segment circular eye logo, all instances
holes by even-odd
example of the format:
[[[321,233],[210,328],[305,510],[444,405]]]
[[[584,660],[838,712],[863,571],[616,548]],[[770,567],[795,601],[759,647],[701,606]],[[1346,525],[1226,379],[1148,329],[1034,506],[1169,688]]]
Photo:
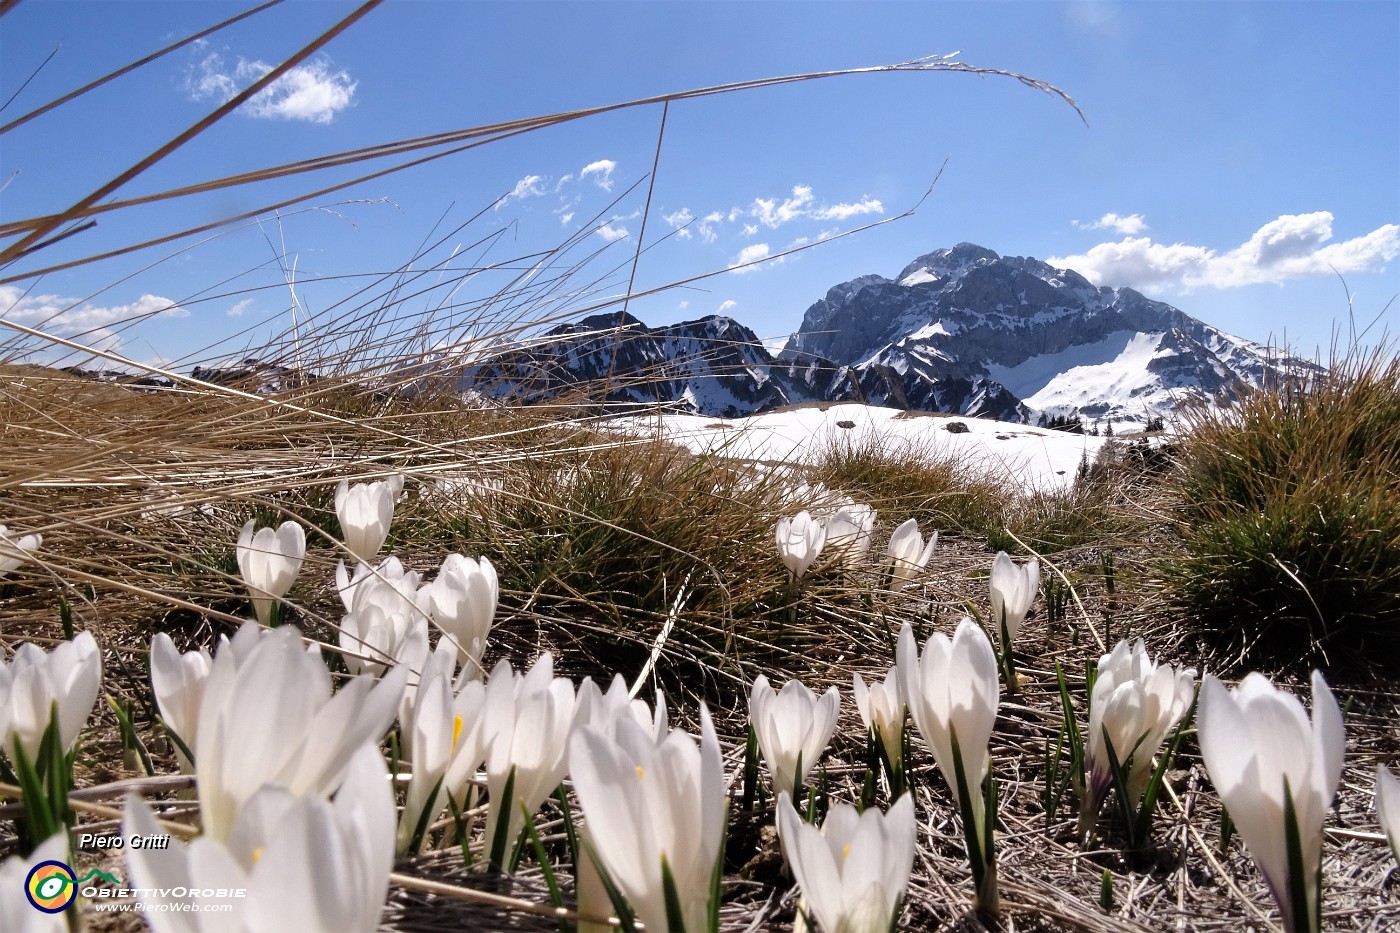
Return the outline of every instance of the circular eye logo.
[[[38,910],[48,913],[58,913],[66,909],[75,899],[77,888],[74,874],[69,866],[62,861],[50,861],[40,862],[29,873],[25,881],[26,894],[30,903]]]

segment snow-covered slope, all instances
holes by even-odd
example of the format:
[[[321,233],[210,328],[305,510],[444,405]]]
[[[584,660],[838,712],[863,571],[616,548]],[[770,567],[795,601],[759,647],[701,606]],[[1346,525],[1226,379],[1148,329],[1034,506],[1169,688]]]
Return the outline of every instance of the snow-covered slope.
[[[830,443],[875,440],[893,451],[907,449],[936,456],[951,455],[972,467],[984,469],[1026,490],[1050,490],[1071,483],[1084,456],[1092,462],[1107,439],[985,419],[934,415],[852,403],[806,405],[734,419],[674,414],[617,418],[604,423],[614,429],[642,436],[657,433],[698,453],[708,453],[775,466],[811,463]]]

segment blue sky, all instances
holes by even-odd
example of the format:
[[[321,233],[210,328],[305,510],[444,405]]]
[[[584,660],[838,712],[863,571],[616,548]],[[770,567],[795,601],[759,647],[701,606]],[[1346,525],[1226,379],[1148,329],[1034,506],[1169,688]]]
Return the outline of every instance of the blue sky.
[[[765,76],[886,64],[958,51],[960,61],[1051,81],[1080,103],[1089,125],[1059,100],[1005,78],[941,72],[859,75],[674,103],[668,115],[634,289],[651,289],[897,216],[916,204],[946,159],[946,170],[915,215],[781,259],[634,301],[631,312],[653,325],[724,311],[769,339],[788,334],[831,285],[868,272],[894,276],[914,256],[962,241],[1075,267],[1101,285],[1130,286],[1238,335],[1311,353],[1347,327],[1346,278],[1359,323],[1370,323],[1400,287],[1400,3],[1023,3],[464,3],[404,1],[381,5],[274,88],[120,189],[121,198],[395,140]],[[513,321],[566,313],[623,294],[641,225],[662,108],[627,109],[495,142],[200,236],[35,278],[34,271],[242,213],[403,160],[385,160],[111,212],[89,230],[0,268],[0,317],[144,360],[177,364],[239,352],[291,326],[290,269],[301,319],[353,318],[361,302],[387,303],[385,284],[356,297],[380,273],[438,268],[405,281],[390,311],[405,329],[430,320],[433,340],[478,337]],[[9,222],[64,209],[167,141],[355,8],[353,3],[289,0],[0,136],[0,221]],[[247,7],[242,3],[24,1],[0,21],[0,95],[5,123],[92,79]],[[532,256],[573,238],[577,244],[507,301],[481,302],[529,269]],[[1375,326],[1400,331],[1400,299]],[[564,268],[600,250],[582,271],[561,277]],[[465,279],[459,270],[496,263],[503,266]]]

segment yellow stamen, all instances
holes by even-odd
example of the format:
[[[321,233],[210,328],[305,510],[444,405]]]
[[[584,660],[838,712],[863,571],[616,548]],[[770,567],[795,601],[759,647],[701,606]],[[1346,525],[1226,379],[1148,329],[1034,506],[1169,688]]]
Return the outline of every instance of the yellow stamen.
[[[264,853],[264,847],[256,847],[252,853],[252,862],[256,865],[262,857]]]
[[[459,714],[455,714],[453,720],[453,728],[451,750],[455,751],[463,726],[462,716]]]
[[[636,774],[639,780],[644,779],[644,769],[639,765],[635,767]]]
[[[851,846],[851,843],[847,843],[843,846],[842,853],[842,864],[848,859]]]

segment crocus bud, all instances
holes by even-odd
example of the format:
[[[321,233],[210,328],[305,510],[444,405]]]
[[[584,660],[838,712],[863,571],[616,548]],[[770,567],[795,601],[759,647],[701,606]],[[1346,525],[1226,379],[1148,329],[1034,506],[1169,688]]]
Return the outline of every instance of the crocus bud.
[[[826,540],[826,527],[804,510],[792,518],[782,517],[777,523],[775,536],[779,557],[795,580],[800,580],[821,552]]]
[[[925,568],[937,543],[938,535],[935,530],[925,544],[915,519],[910,518],[896,528],[890,539],[886,553],[892,562],[890,589],[896,591],[901,589]]]
[[[339,483],[335,496],[335,506],[347,550],[361,562],[368,563],[377,555],[388,535],[396,502],[402,491],[403,475],[397,475],[387,479],[369,483],[357,483],[352,486],[345,479]]]
[[[810,689],[796,680],[790,680],[776,693],[764,675],[759,675],[754,682],[750,698],[750,717],[760,748],[772,774],[774,794],[786,791],[791,797],[824,752],[834,732],[839,711],[839,691],[833,685],[819,700]]]
[[[990,579],[992,623],[999,633],[1003,623],[1011,641],[1015,640],[1021,625],[1035,600],[1039,586],[1039,569],[1038,560],[1033,558],[1024,565],[1017,565],[1005,551],[997,553],[992,566]],[[1003,644],[1002,650],[1007,652],[1011,646]]]
[[[1320,872],[1323,826],[1340,782],[1345,742],[1341,712],[1321,673],[1312,674],[1313,713],[1311,721],[1298,698],[1277,689],[1263,674],[1251,673],[1232,691],[1211,675],[1205,677],[1201,691],[1197,728],[1202,757],[1209,776],[1281,910],[1285,929],[1291,933],[1316,933],[1320,928]],[[1292,834],[1298,841],[1297,859],[1290,859],[1288,839]],[[1291,809],[1293,826],[1288,826]]]
[[[269,527],[258,529],[255,534],[255,521],[249,520],[242,528],[236,547],[237,561],[245,583],[251,594],[251,598],[258,620],[265,625],[270,624],[273,604],[290,590],[300,570],[305,552],[305,536],[302,527],[294,521],[287,521],[275,530]]]

